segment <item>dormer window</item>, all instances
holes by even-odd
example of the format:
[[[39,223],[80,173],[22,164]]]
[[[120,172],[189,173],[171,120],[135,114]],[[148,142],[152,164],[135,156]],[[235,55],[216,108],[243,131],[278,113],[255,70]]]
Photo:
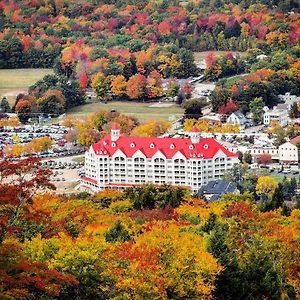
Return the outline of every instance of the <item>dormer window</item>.
[[[209,146],[206,144],[203,146],[204,149],[208,149]]]
[[[114,142],[112,142],[111,146],[114,147],[116,147],[116,143]]]
[[[174,144],[171,144],[170,147],[170,149],[174,149],[175,148]]]
[[[151,149],[155,148],[155,147],[154,143],[151,143],[150,146]]]
[[[132,142],[130,145],[131,148],[134,148],[135,146],[134,142],[133,144]]]
[[[191,144],[189,147],[190,150],[193,150],[194,148],[193,144],[192,146]]]

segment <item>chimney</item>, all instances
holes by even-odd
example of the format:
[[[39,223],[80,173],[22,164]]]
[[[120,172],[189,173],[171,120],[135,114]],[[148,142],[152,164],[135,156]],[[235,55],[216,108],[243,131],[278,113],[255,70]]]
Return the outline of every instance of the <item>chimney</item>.
[[[198,128],[194,126],[191,131],[190,134],[191,141],[193,144],[198,143],[199,143],[200,139],[200,132]]]
[[[117,141],[119,139],[120,135],[120,128],[119,124],[115,123],[113,123],[111,129],[111,141]]]

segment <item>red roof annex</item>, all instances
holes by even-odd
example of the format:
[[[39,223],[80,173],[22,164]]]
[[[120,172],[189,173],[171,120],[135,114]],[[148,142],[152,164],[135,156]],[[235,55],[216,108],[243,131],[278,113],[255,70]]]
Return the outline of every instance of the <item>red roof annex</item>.
[[[208,159],[213,158],[219,150],[229,157],[236,157],[236,154],[229,151],[212,138],[200,138],[199,143],[192,143],[190,138],[149,138],[139,137],[121,136],[115,141],[110,140],[112,136],[108,135],[98,142],[91,146],[97,155],[106,155],[113,156],[115,152],[119,149],[128,157],[132,157],[139,149],[147,158],[152,158],[159,150],[167,159],[171,159],[178,152],[182,153],[187,159],[194,158],[202,158]]]
[[[300,142],[300,135],[296,137],[295,137],[289,141],[291,143],[295,145],[299,142]]]
[[[95,184],[97,184],[97,180],[89,178],[90,177],[81,177],[81,180]]]

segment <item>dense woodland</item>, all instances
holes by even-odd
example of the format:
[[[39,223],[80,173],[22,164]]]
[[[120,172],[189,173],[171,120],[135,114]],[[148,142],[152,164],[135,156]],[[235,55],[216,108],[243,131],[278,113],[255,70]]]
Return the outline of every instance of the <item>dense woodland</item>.
[[[183,188],[165,186],[157,187],[150,185],[130,188],[123,192],[107,190],[91,195],[85,193],[69,196],[59,196],[50,191],[53,187],[48,180],[51,171],[42,169],[37,158],[29,158],[15,163],[5,160],[0,163],[0,212],[0,299],[205,299],[300,299],[299,263],[300,259],[300,198],[293,210],[284,205],[282,199],[289,199],[297,187],[298,182],[287,180],[280,186],[271,177],[245,178],[244,187],[254,185],[253,192],[245,192],[240,195],[228,194],[219,201],[209,204],[200,197],[193,197]]]
[[[261,96],[265,104],[271,107],[278,102],[277,94],[289,91],[299,96],[299,51],[300,28],[297,1],[224,1],[220,0],[202,1],[87,1],[25,1],[1,1],[0,6],[1,19],[0,28],[0,68],[38,67],[53,67],[58,78],[54,79],[45,78],[48,89],[42,88],[43,93],[32,93],[32,88],[29,96],[17,99],[14,109],[24,115],[37,111],[57,115],[74,106],[82,104],[84,97],[73,98],[64,92],[66,83],[71,83],[83,90],[77,92],[80,96],[87,87],[92,87],[99,100],[141,100],[161,97],[165,95],[173,97],[179,94],[184,98],[191,87],[177,84],[176,78],[186,78],[199,74],[194,62],[193,51],[215,50],[236,51],[247,51],[246,56],[234,55],[230,52],[217,58],[213,53],[207,55],[205,75],[214,80],[240,73],[251,72],[247,78],[230,86],[220,84],[211,98],[214,110],[232,98],[244,112],[249,111],[250,101]],[[256,58],[260,54],[267,55],[267,59],[258,62]]]
[[[220,201],[208,203],[200,196],[191,196],[187,189],[167,186],[157,187],[150,185],[131,188],[123,192],[107,190],[94,194],[57,195],[49,180],[51,172],[42,168],[38,159],[30,157],[15,163],[5,159],[0,162],[0,299],[115,299],[170,299],[295,300],[300,298],[300,199],[296,192],[300,187],[300,181],[285,178],[280,184],[271,177],[254,175],[241,166],[224,178],[237,183],[242,195],[227,194]],[[239,108],[246,112],[250,110],[259,123],[263,105],[271,106],[279,102],[277,95],[287,92],[300,95],[299,5],[294,0],[196,0],[192,1],[162,0],[89,1],[39,0],[8,1],[0,1],[0,68],[14,68],[45,67],[54,68],[56,74],[47,76],[29,88],[29,95],[19,94],[13,109],[24,123],[37,112],[56,115],[85,102],[85,89],[92,87],[100,100],[120,99],[135,100],[158,98],[166,94],[172,98],[182,92],[187,99],[192,90],[188,84],[179,85],[176,79],[199,75],[193,58],[193,51],[223,50],[228,51],[246,51],[245,56],[228,53],[218,56],[212,53],[207,54],[205,75],[210,79],[220,81],[211,96],[213,110],[223,113]],[[88,147],[111,129],[112,122],[119,122],[123,135],[156,136],[165,132],[170,126],[169,122],[150,121],[142,125],[134,118],[113,112],[100,111],[81,121],[66,117],[63,124],[69,128],[66,140]],[[193,110],[196,102],[185,104],[187,129],[194,125],[206,132],[228,132],[228,127],[217,124],[213,129],[207,124],[187,117],[196,115]],[[291,126],[284,130],[275,125],[270,129],[279,145],[288,136],[297,136],[300,131],[299,127]],[[32,143],[23,149],[8,149],[13,156],[40,151],[42,143],[49,146],[47,140]],[[19,125],[17,119],[3,120],[0,125]],[[239,73],[248,73],[234,80],[225,78]],[[162,81],[168,85],[167,94],[162,87]],[[261,61],[256,57],[262,54],[268,56]],[[290,208],[284,201],[297,204]],[[9,110],[8,102],[0,103]],[[250,157],[242,157],[246,164]]]

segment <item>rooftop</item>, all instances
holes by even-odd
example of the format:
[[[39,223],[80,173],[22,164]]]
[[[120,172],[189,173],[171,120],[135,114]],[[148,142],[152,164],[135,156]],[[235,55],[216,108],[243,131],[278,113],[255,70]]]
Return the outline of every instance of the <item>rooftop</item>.
[[[213,158],[218,151],[222,151],[227,157],[236,157],[236,154],[229,151],[215,140],[212,138],[200,138],[199,143],[192,143],[191,138],[167,138],[149,137],[151,138],[142,137],[120,136],[116,141],[112,141],[110,135],[107,135],[98,142],[91,146],[96,154],[113,156],[119,149],[128,157],[132,157],[138,150],[148,158],[152,157],[159,152],[163,154],[167,159],[171,159],[175,154],[180,153],[186,158],[204,158],[206,159]]]

